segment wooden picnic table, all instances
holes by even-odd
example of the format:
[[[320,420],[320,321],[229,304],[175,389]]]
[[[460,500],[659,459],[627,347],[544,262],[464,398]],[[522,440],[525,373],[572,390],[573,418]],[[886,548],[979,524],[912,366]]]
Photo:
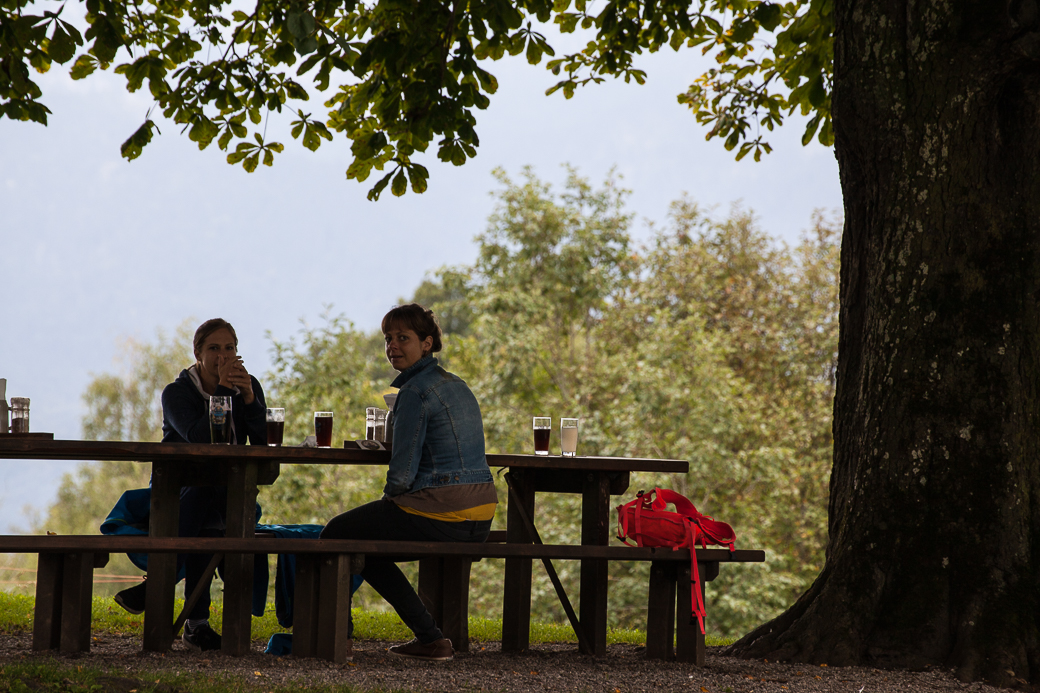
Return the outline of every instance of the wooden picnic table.
[[[253,537],[258,485],[270,485],[277,479],[281,464],[387,465],[390,452],[353,447],[319,448],[110,441],[53,440],[40,437],[0,436],[0,459],[97,460],[151,462],[152,487],[149,535],[157,537],[176,537],[178,529],[179,488],[192,485],[227,485],[227,538]],[[581,544],[608,545],[611,536],[610,497],[627,491],[631,472],[684,473],[689,469],[685,461],[611,457],[569,457],[504,454],[488,454],[489,466],[509,469],[510,498],[507,508],[507,542],[531,543],[530,524],[537,525],[535,494],[541,492],[576,493],[582,495]],[[246,553],[225,556],[222,651],[239,656],[249,651],[253,556]],[[144,634],[144,650],[165,651],[172,645],[176,554],[156,554],[149,557]],[[532,559],[507,558],[504,586],[503,650],[520,650],[528,647]],[[606,645],[607,561],[600,558],[581,561],[580,621],[595,654],[604,654]]]

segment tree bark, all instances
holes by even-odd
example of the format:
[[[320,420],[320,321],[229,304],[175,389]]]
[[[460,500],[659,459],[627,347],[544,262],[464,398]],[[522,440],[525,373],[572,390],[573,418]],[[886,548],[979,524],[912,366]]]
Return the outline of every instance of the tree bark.
[[[1036,0],[835,0],[834,126],[846,217],[841,260],[841,321],[826,565],[813,586],[788,611],[731,646],[734,654],[840,665],[954,668],[962,680],[984,679],[1001,686],[1040,679],[1040,552],[1033,542],[1040,538],[1040,416],[1037,393],[1040,347],[1040,11]]]

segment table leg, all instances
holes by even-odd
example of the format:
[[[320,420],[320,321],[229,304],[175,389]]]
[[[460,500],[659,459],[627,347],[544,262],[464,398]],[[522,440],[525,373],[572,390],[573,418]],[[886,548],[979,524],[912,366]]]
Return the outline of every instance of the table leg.
[[[173,610],[176,579],[176,555],[169,553],[153,553],[148,556],[148,575],[145,605],[143,649],[147,651],[165,652],[170,649],[174,637],[173,628],[174,617]],[[174,537],[178,536],[180,485],[175,461],[152,462],[152,476],[149,527],[149,535],[153,537]]]
[[[225,558],[222,639],[222,653],[239,656],[250,652],[251,615],[254,558],[253,554],[227,554]],[[236,461],[228,466],[226,537],[249,538],[255,535],[256,516],[255,507],[257,492],[257,466],[256,462]]]
[[[580,575],[580,596],[579,619],[593,652],[586,653],[598,656],[606,656],[608,561],[600,559],[581,560]],[[608,545],[610,536],[610,478],[607,472],[590,472],[584,481],[582,504],[582,531],[581,544],[586,545]]]
[[[502,652],[527,650],[529,646],[531,601],[532,558],[507,558],[505,562],[502,645]],[[507,507],[507,543],[531,543],[519,509],[520,504],[526,509],[530,518],[535,517],[535,494],[533,485],[523,472],[510,470],[514,482],[510,494]]]

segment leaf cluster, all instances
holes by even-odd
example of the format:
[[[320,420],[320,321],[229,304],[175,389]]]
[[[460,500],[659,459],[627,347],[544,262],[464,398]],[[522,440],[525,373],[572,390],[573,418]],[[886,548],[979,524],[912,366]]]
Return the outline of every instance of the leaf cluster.
[[[77,48],[85,44],[79,29],[60,17],[66,5],[62,4],[56,11],[45,10],[40,14],[29,14],[33,4],[26,0],[3,0],[0,4],[0,117],[23,121],[32,121],[47,125],[47,117],[51,112],[40,100],[43,92],[32,77],[32,71],[43,73],[48,71],[53,63],[65,64],[71,60]]]
[[[76,80],[113,65],[132,92],[146,87],[163,114],[203,150],[215,142],[231,163],[253,172],[261,163],[269,167],[286,145],[266,137],[268,115],[292,107],[291,136],[312,152],[339,133],[349,140],[353,158],[346,171],[347,178],[365,181],[378,172],[368,197],[376,200],[388,187],[393,195],[426,191],[429,173],[419,159],[434,143],[437,159],[458,166],[477,155],[476,112],[487,108],[499,82],[486,68],[487,61],[521,55],[563,77],[548,92],[562,91],[569,99],[577,87],[613,77],[643,83],[647,74],[635,64],[642,52],[698,47],[718,62],[678,97],[708,129],[707,138],[719,137],[739,160],[753,151],[756,160],[771,149],[764,136],[795,110],[811,115],[802,140],[832,144],[831,112],[833,0],[642,0],[591,4],[586,0],[377,0],[257,0],[248,12],[227,0],[85,0],[87,29],[84,36],[56,12],[26,15],[27,0],[1,0],[0,5],[0,112],[10,118],[45,123],[48,111],[29,70],[47,71],[52,62],[67,63],[79,49],[70,71]],[[581,51],[559,57],[539,28],[551,22],[563,33],[579,32],[590,37]],[[150,115],[121,148],[125,159],[137,158],[152,138],[156,125]],[[322,114],[302,110],[314,91],[325,94]]]

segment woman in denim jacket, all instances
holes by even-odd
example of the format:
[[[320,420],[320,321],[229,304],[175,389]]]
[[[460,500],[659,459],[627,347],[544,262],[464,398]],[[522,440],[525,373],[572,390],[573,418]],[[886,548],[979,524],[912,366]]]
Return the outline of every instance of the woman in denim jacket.
[[[383,497],[333,518],[322,532],[320,538],[429,541],[484,541],[488,535],[497,502],[493,478],[486,461],[482,420],[478,402],[464,381],[440,367],[432,354],[441,350],[441,332],[432,312],[416,304],[394,307],[382,320],[387,360],[399,374],[391,386],[400,388],[393,409],[394,426],[392,452]],[[391,605],[416,637],[409,643],[389,648],[393,655],[435,661],[452,660],[453,649],[398,566],[391,560],[367,557],[361,576]]]

